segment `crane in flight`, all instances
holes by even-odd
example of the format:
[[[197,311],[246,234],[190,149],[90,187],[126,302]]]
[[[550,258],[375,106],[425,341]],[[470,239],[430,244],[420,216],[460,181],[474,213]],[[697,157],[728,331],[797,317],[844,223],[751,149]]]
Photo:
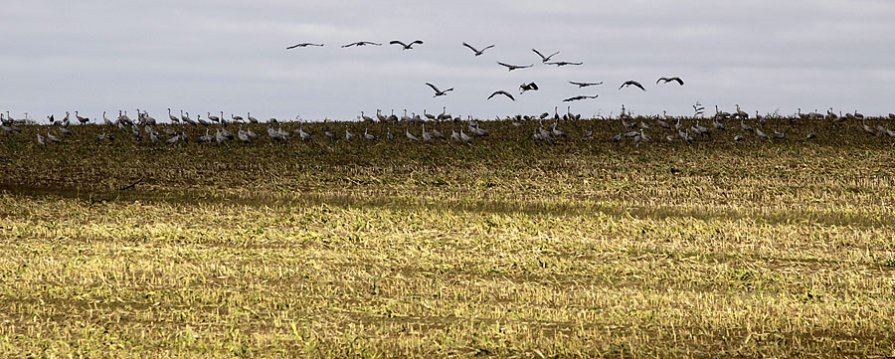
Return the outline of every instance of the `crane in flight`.
[[[479,56],[483,54],[487,50],[496,46],[494,44],[485,47],[480,50],[465,42],[462,43],[463,46],[468,48],[472,51],[474,52],[474,56]]]
[[[433,97],[446,96],[448,91],[449,92],[454,90],[454,88],[450,88],[443,90],[439,90],[434,84],[427,82],[426,85],[430,87],[435,93]]]
[[[415,40],[415,41],[409,43],[405,43],[401,41],[395,40],[389,42],[389,44],[394,45],[399,45],[403,47],[403,50],[409,50],[413,49],[413,46],[418,44],[421,45],[423,44],[423,41],[419,40]]]
[[[520,87],[520,94],[521,94],[527,91],[535,91],[539,90],[539,88],[535,82],[532,82],[528,83],[523,83]]]
[[[529,68],[533,67],[533,65],[513,65],[501,62],[497,62],[498,64],[507,68],[508,68],[508,71],[513,71],[513,70]]]
[[[383,44],[367,41],[360,41],[341,46],[342,48],[346,48],[354,46],[364,46],[371,45],[376,46],[380,46]]]
[[[555,62],[545,62],[545,64],[550,65],[554,65],[558,67],[566,66],[570,65],[574,66],[578,66],[583,65],[583,62],[574,62],[562,61],[559,61]]]
[[[677,82],[680,86],[684,85],[684,81],[679,77],[661,77],[657,80],[656,84],[659,84],[661,81],[664,85],[670,82]]]
[[[507,92],[502,90],[500,90],[493,92],[487,99],[489,100],[497,95],[503,95],[510,99],[510,100],[515,101],[515,99],[511,94]]]
[[[289,50],[297,48],[303,48],[311,46],[318,47],[323,47],[324,45],[325,44],[311,43],[301,43],[290,46],[289,46],[285,49]]]
[[[644,87],[638,82],[633,80],[629,80],[622,83],[622,84],[619,88],[619,90],[626,87],[630,86],[634,86],[642,90],[642,91],[646,91]]]
[[[575,85],[581,88],[592,86],[602,85],[603,84],[602,80],[601,82],[581,82],[569,81],[570,84]]]
[[[559,51],[553,53],[548,56],[543,55],[542,53],[537,50],[533,48],[532,51],[538,55],[541,59],[543,63],[548,63],[551,59],[554,56],[560,53],[559,52]]]
[[[588,99],[595,99],[600,95],[595,95],[591,96],[585,95],[581,95],[567,98],[562,101],[564,102],[570,102]]]

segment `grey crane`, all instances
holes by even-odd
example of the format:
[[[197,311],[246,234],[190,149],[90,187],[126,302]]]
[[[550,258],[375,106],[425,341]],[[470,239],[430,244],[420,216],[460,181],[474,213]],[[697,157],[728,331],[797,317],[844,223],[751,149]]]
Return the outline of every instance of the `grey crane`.
[[[602,80],[601,82],[581,82],[569,81],[570,84],[575,85],[581,88],[592,86],[602,85],[603,84]]]
[[[507,92],[502,90],[499,90],[494,92],[486,99],[490,100],[492,98],[497,95],[503,95],[510,99],[510,100],[515,101],[515,99],[511,94]]]
[[[534,82],[529,82],[531,83],[523,83],[520,87],[520,94],[521,94],[527,91],[535,91],[539,90],[539,89],[538,85]]]
[[[599,97],[599,95],[597,94],[592,96],[584,95],[575,96],[564,99],[563,102],[570,102],[583,100],[588,99],[595,99]]]
[[[465,42],[464,43],[463,41],[462,46],[469,48],[470,50],[474,52],[474,56],[479,56],[483,55],[485,51],[496,46],[494,44],[485,47],[480,50]]]
[[[514,65],[501,62],[496,62],[500,65],[505,67],[510,71],[516,70],[519,69],[524,69],[533,67],[533,65]]]
[[[78,111],[75,111],[75,116],[81,125],[88,123],[90,120],[89,118],[80,116]]]
[[[626,87],[630,86],[634,86],[642,90],[642,91],[646,91],[644,87],[638,82],[633,80],[629,80],[624,82],[620,85],[619,90]]]
[[[558,67],[569,66],[578,66],[583,65],[583,62],[575,62],[561,61],[558,61],[554,62],[545,62],[545,64],[549,65],[553,65]]]
[[[371,45],[376,46],[380,46],[383,44],[367,41],[360,41],[341,46],[342,48],[355,47]]]
[[[298,48],[303,48],[311,46],[316,47],[322,47],[325,45],[321,43],[300,43],[298,44],[292,45],[287,47],[286,49],[288,50]]]
[[[419,142],[419,138],[409,132],[409,129],[405,129],[405,135],[408,140],[415,142]]]
[[[684,86],[684,81],[679,77],[660,77],[656,82],[658,85],[661,81],[664,85],[670,82],[675,82],[682,86],[683,84]]]
[[[171,108],[167,108],[168,112],[169,120],[173,123],[178,123],[180,122],[180,118],[177,117],[172,115],[172,113]],[[105,111],[104,113],[104,120],[105,118]],[[181,113],[182,115],[182,110]]]
[[[102,118],[103,117],[104,124],[109,125],[114,125],[114,122],[109,119],[106,114],[106,110],[105,112],[104,110]]]
[[[443,90],[438,89],[434,84],[428,82],[424,83],[431,88],[435,93],[433,97],[445,96],[449,92],[454,90],[454,88],[450,88]]]
[[[409,50],[413,49],[413,46],[418,44],[421,45],[424,43],[420,40],[416,40],[409,43],[405,43],[401,41],[395,40],[389,42],[389,44],[394,45],[398,45],[402,46],[403,50]]]
[[[542,53],[537,50],[533,48],[532,51],[538,55],[541,59],[543,64],[549,62],[552,57],[560,53],[559,52],[559,51],[553,53],[548,56],[543,55]]]
[[[367,122],[374,122],[373,118],[370,117],[365,115],[364,111],[361,111],[361,119]]]

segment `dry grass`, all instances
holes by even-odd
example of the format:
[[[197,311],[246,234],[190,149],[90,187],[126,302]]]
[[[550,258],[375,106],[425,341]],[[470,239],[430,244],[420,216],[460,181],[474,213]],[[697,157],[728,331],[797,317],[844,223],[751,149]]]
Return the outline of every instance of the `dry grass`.
[[[483,355],[529,357],[791,357],[895,357],[895,140],[864,136],[856,125],[801,124],[790,129],[791,138],[813,129],[821,136],[815,141],[731,143],[732,133],[691,145],[655,143],[637,147],[603,140],[618,131],[616,123],[563,123],[568,133],[594,127],[600,140],[571,139],[554,146],[532,144],[529,127],[515,128],[506,123],[485,124],[496,135],[471,145],[315,141],[311,143],[147,146],[120,136],[115,144],[93,144],[96,127],[80,128],[64,144],[42,148],[33,141],[35,127],[14,138],[0,136],[0,282],[0,356],[295,357],[434,357]],[[119,192],[117,188],[144,177],[134,189]],[[321,125],[304,125],[318,133]]]

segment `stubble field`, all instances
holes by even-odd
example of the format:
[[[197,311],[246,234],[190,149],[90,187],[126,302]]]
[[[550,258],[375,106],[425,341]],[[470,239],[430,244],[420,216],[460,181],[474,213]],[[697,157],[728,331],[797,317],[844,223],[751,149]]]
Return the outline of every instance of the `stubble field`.
[[[24,126],[18,135],[0,134],[0,357],[134,356],[165,357],[444,357],[448,356],[551,357],[893,357],[895,349],[895,139],[862,133],[858,122],[768,124],[788,130],[786,140],[762,141],[751,135],[738,144],[731,139],[740,130],[716,131],[692,144],[665,141],[663,132],[651,128],[652,143],[612,142],[608,138],[622,130],[617,121],[559,122],[570,137],[551,145],[532,141],[533,122],[517,127],[506,121],[482,123],[492,134],[469,143],[412,143],[403,138],[404,124],[347,124],[358,135],[367,127],[382,138],[386,125],[399,136],[395,141],[328,141],[318,134],[325,125],[342,132],[345,125],[304,124],[315,139],[275,144],[266,137],[266,125],[252,125],[261,138],[255,143],[153,145],[135,142],[125,130],[111,143],[95,143],[95,134],[116,131],[96,125],[74,127],[62,143],[39,146],[33,138],[48,127]],[[582,138],[581,132],[593,129],[594,139]],[[817,139],[805,140],[806,132],[817,132]]]

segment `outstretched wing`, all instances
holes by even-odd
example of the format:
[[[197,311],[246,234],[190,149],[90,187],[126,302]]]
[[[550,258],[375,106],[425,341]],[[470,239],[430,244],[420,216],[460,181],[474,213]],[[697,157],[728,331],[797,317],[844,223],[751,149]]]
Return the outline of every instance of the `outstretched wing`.
[[[675,77],[670,80],[678,82],[679,85],[684,85],[684,84],[683,80],[679,77]]]
[[[439,93],[441,92],[436,86],[432,84],[427,82],[426,85],[430,87],[432,89],[437,93]]]
[[[536,83],[532,82],[528,85],[534,90],[539,90],[539,89]]]
[[[551,54],[545,58],[544,57],[544,62],[548,61],[554,56],[560,53],[559,52],[558,50],[557,52],[555,52]]]
[[[644,87],[638,82],[634,81],[631,81],[632,85],[633,85],[639,88],[643,91],[646,91]]]
[[[395,45],[395,44],[399,45],[403,47],[407,47],[407,45],[401,41],[395,40],[394,41],[390,41],[389,44]]]
[[[548,58],[543,55],[542,53],[537,50],[533,48],[532,51],[538,55],[542,60],[542,62],[544,62],[548,61]]]
[[[352,43],[341,46],[342,48],[353,47],[351,46],[356,46],[360,43],[354,42],[356,43]]]
[[[412,44],[409,45],[419,44],[419,45],[423,44],[423,41],[420,40],[416,40],[410,43]]]
[[[479,53],[480,51],[476,49],[472,46],[467,43],[463,42],[462,44],[463,46],[468,48],[472,51],[476,53]]]
[[[508,68],[511,69],[515,66],[513,65],[508,64],[501,62],[496,62],[500,65]]]
[[[301,46],[303,44],[295,44],[297,45],[293,45],[286,48],[287,50],[292,49],[294,49]]]
[[[510,94],[502,90],[498,90],[500,91],[496,91],[489,96],[488,98],[489,100],[495,96],[498,95],[503,95],[507,97],[513,101],[515,101],[514,97]]]
[[[656,84],[659,84],[661,82],[666,83],[670,81],[670,79],[665,77],[660,77],[656,82]]]

